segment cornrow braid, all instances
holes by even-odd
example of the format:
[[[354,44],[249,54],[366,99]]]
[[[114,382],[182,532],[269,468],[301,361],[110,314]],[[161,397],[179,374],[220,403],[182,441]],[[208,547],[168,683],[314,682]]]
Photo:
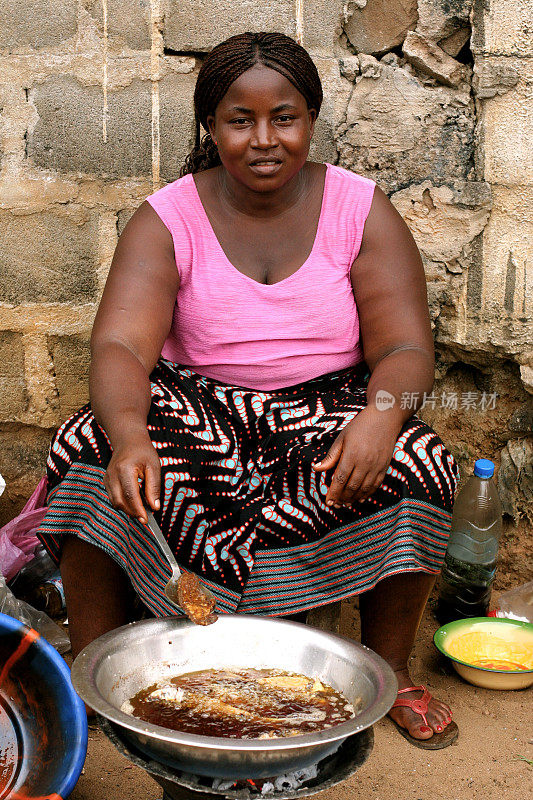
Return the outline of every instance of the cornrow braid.
[[[258,32],[235,35],[214,47],[205,60],[199,72],[194,93],[195,125],[195,145],[185,160],[180,175],[196,173],[221,164],[218,150],[209,133],[201,137],[201,127],[208,131],[207,118],[211,116],[233,82],[254,65],[260,63],[275,70],[286,77],[304,97],[310,110],[314,109],[318,117],[323,97],[321,82],[315,65],[306,50],[293,39],[281,33]]]

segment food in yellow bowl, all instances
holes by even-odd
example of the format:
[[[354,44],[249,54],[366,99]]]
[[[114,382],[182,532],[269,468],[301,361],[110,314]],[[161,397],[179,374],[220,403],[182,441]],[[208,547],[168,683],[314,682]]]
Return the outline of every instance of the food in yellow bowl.
[[[437,647],[444,655],[450,658],[457,672],[468,681],[483,688],[506,689],[516,689],[525,688],[533,683],[533,624],[507,619],[492,619],[481,617],[455,621],[441,627],[435,635],[434,640]]]
[[[512,671],[533,669],[533,640],[531,645],[524,641],[513,641],[501,635],[499,631],[494,630],[490,627],[476,630],[452,636],[447,645],[447,652],[461,661],[477,666],[489,669]],[[512,629],[509,634],[520,639],[521,632]]]

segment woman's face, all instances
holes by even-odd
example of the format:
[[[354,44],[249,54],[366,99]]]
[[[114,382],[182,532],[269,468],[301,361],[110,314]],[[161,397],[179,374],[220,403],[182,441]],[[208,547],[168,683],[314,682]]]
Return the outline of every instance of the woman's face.
[[[282,186],[300,170],[307,158],[316,115],[315,110],[309,110],[305,98],[286,77],[266,66],[257,63],[233,82],[217,107],[214,115],[207,119],[212,138],[216,141],[223,166],[236,180],[255,191],[272,191]]]

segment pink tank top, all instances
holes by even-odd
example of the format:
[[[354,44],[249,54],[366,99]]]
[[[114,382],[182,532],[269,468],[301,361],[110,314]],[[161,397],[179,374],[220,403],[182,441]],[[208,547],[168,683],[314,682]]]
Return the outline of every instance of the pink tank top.
[[[358,315],[350,279],[351,265],[358,255],[375,185],[373,181],[328,163],[321,211],[314,243],[308,258],[295,273],[275,284],[262,284],[246,276],[230,263],[215,235],[202,204],[192,175],[186,175],[146,198],[172,235],[180,281],[171,329],[162,349],[162,357],[193,369],[197,373],[227,384],[268,391],[304,382],[320,375],[352,366],[362,360]]]

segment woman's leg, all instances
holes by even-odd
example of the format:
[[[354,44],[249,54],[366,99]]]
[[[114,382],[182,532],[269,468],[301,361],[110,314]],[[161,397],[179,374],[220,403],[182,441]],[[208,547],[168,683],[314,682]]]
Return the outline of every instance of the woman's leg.
[[[391,576],[379,582],[375,588],[360,595],[361,635],[362,642],[381,656],[392,668],[396,675],[400,689],[415,685],[408,672],[408,661],[424,609],[435,579],[434,575],[422,572],[409,572]],[[451,712],[448,706],[436,699],[431,699],[427,716],[429,727],[426,726],[420,716],[409,708],[399,707],[392,710],[389,714],[400,726],[406,728],[414,738],[427,739],[443,730],[451,719]],[[408,699],[418,699],[422,694],[414,692],[407,695]]]
[[[130,595],[128,581],[123,571],[113,559],[101,549],[74,536],[65,536],[60,562],[60,567],[65,593],[73,658],[75,658],[83,648],[99,636],[128,622],[128,601]]]

